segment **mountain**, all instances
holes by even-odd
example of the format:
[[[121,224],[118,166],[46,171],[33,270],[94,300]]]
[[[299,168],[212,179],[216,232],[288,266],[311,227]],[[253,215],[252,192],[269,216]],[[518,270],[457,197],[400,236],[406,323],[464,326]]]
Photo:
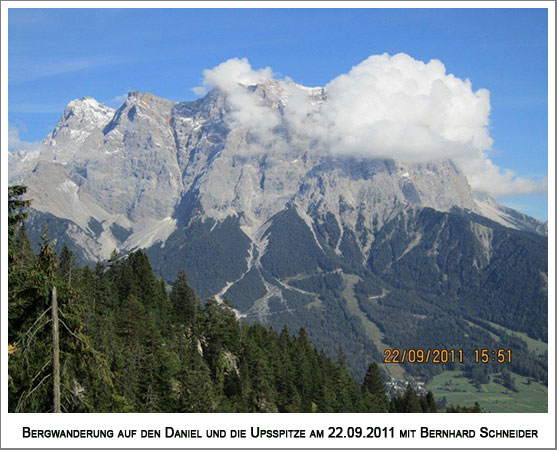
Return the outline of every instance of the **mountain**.
[[[499,343],[487,330],[491,322],[547,342],[547,225],[498,203],[486,194],[472,192],[465,175],[449,160],[418,163],[340,155],[319,147],[320,143],[299,139],[285,115],[290,98],[302,95],[315,105],[327,101],[327,90],[272,80],[246,87],[251,100],[275,112],[282,120],[270,123],[266,132],[237,125],[233,98],[216,89],[194,102],[176,102],[133,91],[116,111],[88,97],[70,102],[53,132],[44,139],[40,149],[32,153],[16,152],[9,155],[9,182],[27,184],[34,211],[26,226],[36,243],[45,221],[58,246],[68,244],[83,262],[107,260],[115,249],[123,253],[144,247],[156,272],[172,284],[181,268],[185,270],[193,287],[202,296],[230,300],[239,318],[261,321],[274,327],[307,328],[311,339],[333,356],[341,344],[352,371],[362,375],[370,360],[381,360],[384,347],[446,345],[446,332],[452,333],[454,345],[471,349]],[[383,366],[393,377],[436,373],[436,366]],[[542,373],[541,363],[524,351],[522,372]]]

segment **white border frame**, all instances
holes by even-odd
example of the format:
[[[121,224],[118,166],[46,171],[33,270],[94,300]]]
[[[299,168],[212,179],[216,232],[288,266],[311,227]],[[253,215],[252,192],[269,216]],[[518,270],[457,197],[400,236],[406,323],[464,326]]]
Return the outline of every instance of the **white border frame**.
[[[555,448],[555,194],[555,3],[545,1],[517,1],[499,2],[489,1],[421,2],[417,4],[411,1],[389,2],[384,1],[372,2],[344,1],[298,2],[269,1],[264,3],[247,1],[229,2],[171,2],[167,1],[107,2],[73,2],[59,1],[45,2],[31,1],[27,2],[3,1],[1,5],[1,93],[1,169],[2,191],[1,272],[4,281],[7,273],[7,213],[8,81],[8,8],[177,8],[184,7],[199,8],[386,8],[548,8],[548,136],[549,188],[548,195],[549,251],[548,281],[549,287],[549,370],[548,413],[463,414],[233,414],[65,414],[62,418],[52,414],[20,414],[8,413],[7,400],[7,355],[5,351],[1,355],[2,368],[1,439],[2,447],[84,448],[99,447],[130,447],[135,448],[166,447],[226,447],[230,448],[279,447],[315,447],[320,448],[351,447],[441,448],[446,447],[502,447],[511,448],[540,447]],[[380,439],[376,440],[356,439],[267,439],[140,439],[85,440],[55,439],[46,440],[22,439],[22,429],[25,425],[35,429],[113,429],[116,433],[120,429],[161,429],[163,434],[165,425],[179,429],[199,429],[203,434],[205,429],[248,429],[253,425],[267,429],[326,429],[330,426],[369,426],[394,427],[397,433],[401,429],[419,429],[422,425],[434,429],[474,429],[478,431],[483,425],[493,429],[538,429],[541,438],[528,440],[520,439],[501,440],[495,439]],[[5,349],[7,341],[7,282],[1,282],[2,342]]]

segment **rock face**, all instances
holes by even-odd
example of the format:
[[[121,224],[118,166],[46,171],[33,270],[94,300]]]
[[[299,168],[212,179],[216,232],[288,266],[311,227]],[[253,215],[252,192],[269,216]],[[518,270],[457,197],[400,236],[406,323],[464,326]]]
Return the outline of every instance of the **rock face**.
[[[10,172],[10,180],[18,180],[28,185],[34,208],[72,222],[83,230],[82,236],[75,236],[76,243],[83,248],[86,257],[92,261],[106,259],[114,249],[125,249],[149,244],[150,240],[167,236],[174,224],[171,216],[182,191],[180,170],[177,161],[173,133],[169,124],[174,103],[151,95],[131,91],[126,102],[115,111],[88,97],[70,102],[54,131],[44,139],[41,150],[21,159]],[[102,231],[99,235],[93,234],[93,243],[88,233],[91,221],[102,224]],[[115,228],[130,236],[126,242],[121,240],[122,233],[114,232]]]
[[[196,102],[178,103],[133,91],[116,111],[87,96],[69,103],[55,129],[44,139],[40,151],[10,154],[10,182],[22,182],[28,185],[34,208],[72,222],[86,231],[91,220],[102,223],[103,230],[95,244],[89,242],[85,232],[78,244],[89,248],[85,255],[92,260],[105,260],[113,249],[128,250],[165,241],[175,227],[185,205],[197,204],[191,216],[221,221],[230,216],[240,217],[241,228],[252,240],[272,216],[292,203],[308,224],[315,215],[333,214],[339,225],[353,229],[361,215],[365,228],[372,232],[405,205],[418,205],[446,211],[455,206],[476,212],[511,228],[538,230],[543,226],[534,219],[502,206],[485,196],[474,198],[466,179],[450,161],[420,164],[335,156],[295,144],[279,153],[265,152],[250,154],[245,148],[255,139],[247,129],[230,129],[226,116],[230,111],[226,95],[214,90]],[[276,82],[251,87],[262,102],[271,102],[277,110],[285,105],[285,93]],[[315,101],[324,101],[325,91],[293,85]],[[113,229],[124,229],[129,236],[123,241],[115,235]],[[288,128],[279,125],[275,133],[288,135]]]
[[[36,229],[40,221],[48,220],[59,244],[67,241],[84,261],[106,260],[114,249],[123,252],[145,247],[156,270],[170,283],[181,268],[185,268],[193,285],[201,295],[230,299],[241,317],[254,317],[276,325],[307,326],[326,349],[334,340],[331,336],[320,338],[322,331],[312,320],[331,321],[330,334],[346,337],[347,327],[357,327],[338,320],[347,306],[331,306],[314,288],[303,287],[302,280],[315,277],[338,286],[338,296],[346,299],[349,309],[354,276],[362,282],[379,266],[381,271],[394,267],[416,248],[433,255],[439,250],[425,238],[430,230],[420,210],[460,216],[477,245],[469,262],[482,271],[496,250],[492,231],[497,223],[509,228],[544,234],[544,226],[533,218],[502,206],[486,195],[473,194],[465,177],[450,160],[427,163],[407,163],[386,159],[369,159],[336,155],[309,142],[297,140],[287,121],[272,124],[270,133],[264,138],[248,127],[234,126],[234,106],[227,95],[215,89],[197,101],[177,103],[146,93],[130,92],[126,101],[116,111],[87,97],[69,103],[54,131],[45,138],[40,149],[32,153],[16,152],[9,155],[9,182],[27,184],[33,209],[31,229]],[[327,101],[325,89],[273,82],[247,87],[256,101],[269,106],[284,118],[284,108],[293,90],[317,103]],[[376,342],[369,350],[369,336],[361,331],[353,331],[353,357],[363,364],[383,344]],[[401,250],[385,233],[385,225],[395,223],[408,230]],[[384,254],[386,246],[375,242],[379,235],[395,259],[386,267],[374,249]],[[410,226],[406,218],[420,217],[420,226]],[[346,316],[357,317],[358,302]],[[489,218],[486,225],[469,216]],[[440,215],[435,222],[443,229],[443,219]]]

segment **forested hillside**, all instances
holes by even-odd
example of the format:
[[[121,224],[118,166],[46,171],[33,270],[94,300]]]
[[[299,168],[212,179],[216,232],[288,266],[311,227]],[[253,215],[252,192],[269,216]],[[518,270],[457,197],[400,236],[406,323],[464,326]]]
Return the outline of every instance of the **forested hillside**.
[[[71,251],[65,247],[57,254],[46,230],[38,254],[33,252],[23,224],[29,202],[20,200],[26,188],[15,185],[9,192],[9,406],[10,412],[49,412],[53,410],[53,395],[51,293],[56,286],[60,327],[61,412],[436,412],[436,405],[431,393],[420,398],[410,386],[404,395],[389,400],[385,392],[385,384],[376,363],[370,364],[362,386],[348,373],[341,348],[336,362],[313,346],[303,328],[294,336],[285,327],[280,333],[261,325],[238,322],[233,311],[227,304],[211,299],[202,302],[190,287],[185,273],[180,271],[170,292],[163,280],[155,276],[145,253],[139,250],[123,257],[114,254],[107,264],[79,267]]]

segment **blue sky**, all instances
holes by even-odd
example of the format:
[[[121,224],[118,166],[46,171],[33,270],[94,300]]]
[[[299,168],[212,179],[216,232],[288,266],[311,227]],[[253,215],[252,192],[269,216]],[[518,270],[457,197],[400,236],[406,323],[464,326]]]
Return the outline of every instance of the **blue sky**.
[[[471,80],[473,89],[486,88],[491,94],[490,133],[495,142],[490,157],[498,166],[516,171],[520,176],[538,179],[548,174],[547,145],[547,55],[548,49],[547,10],[536,9],[199,9],[10,9],[8,20],[9,124],[18,129],[21,141],[39,141],[54,127],[66,103],[75,98],[89,95],[114,108],[128,90],[148,91],[173,100],[191,100],[197,97],[190,89],[201,84],[203,71],[233,57],[247,57],[254,68],[269,66],[277,73],[309,86],[323,85],[373,54],[404,52],[419,60],[439,59],[457,77]],[[547,194],[531,194],[498,199],[504,203],[543,220],[547,220]]]

